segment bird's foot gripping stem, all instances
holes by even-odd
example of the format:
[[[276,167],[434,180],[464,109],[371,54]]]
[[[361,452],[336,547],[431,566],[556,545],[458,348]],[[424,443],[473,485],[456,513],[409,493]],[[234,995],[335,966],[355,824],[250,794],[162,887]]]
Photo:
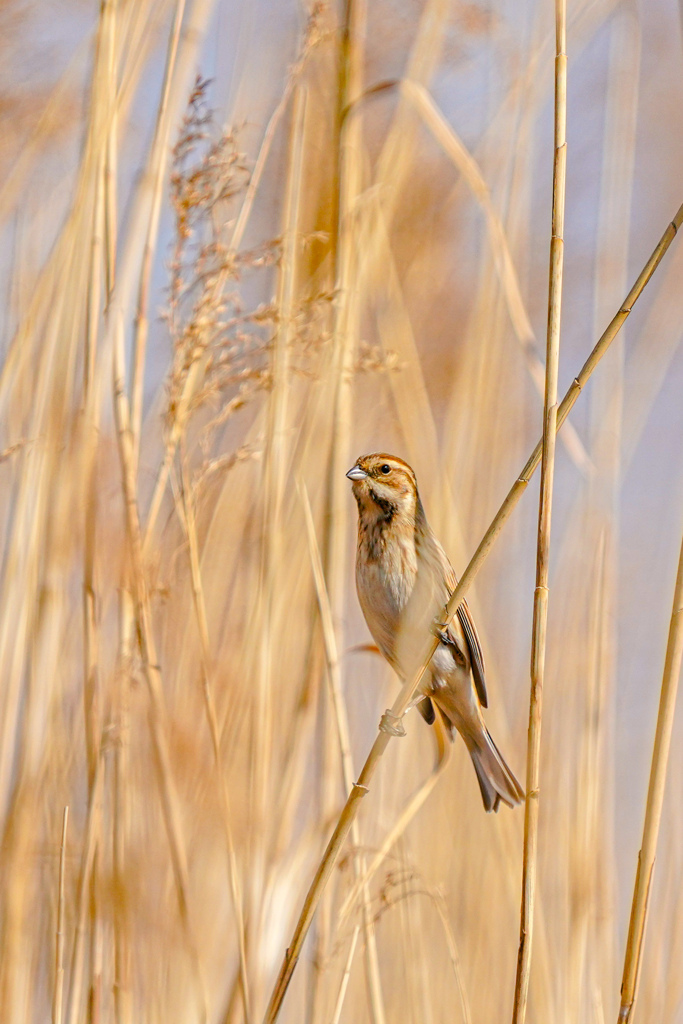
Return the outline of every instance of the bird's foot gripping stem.
[[[433,634],[442,644],[449,646],[456,646],[452,638],[447,631],[448,629],[448,623],[433,622],[431,629]]]
[[[406,732],[402,722],[402,717],[396,716],[392,713],[390,709],[387,709],[380,720],[379,729],[395,737],[406,737]]]

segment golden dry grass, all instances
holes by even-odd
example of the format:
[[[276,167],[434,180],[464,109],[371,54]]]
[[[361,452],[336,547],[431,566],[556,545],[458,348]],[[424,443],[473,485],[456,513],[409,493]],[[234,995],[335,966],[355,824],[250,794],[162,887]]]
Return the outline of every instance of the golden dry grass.
[[[415,465],[430,521],[461,573],[540,433],[550,211],[553,12],[548,4],[517,12],[430,0],[418,9],[348,3],[345,13],[322,3],[301,13],[296,33],[277,4],[249,16],[221,3],[105,0],[72,63],[7,145],[9,172],[1,189],[6,305],[0,385],[0,823],[0,1016],[3,1021],[140,1021],[260,1022],[306,891],[396,685],[387,667],[370,651],[353,588],[355,511],[343,472],[362,451],[394,450]],[[675,241],[638,307],[578,402],[557,448],[540,780],[538,883],[527,1020],[546,1023],[615,1021],[681,528],[680,243]],[[485,815],[463,744],[444,754],[420,718],[407,717],[407,738],[389,744],[323,898],[282,1008],[281,1021],[430,1023],[508,1021],[512,1012],[519,926],[523,814]],[[653,25],[640,23],[632,9],[607,1],[569,4],[568,178],[561,394],[570,383],[679,205],[680,107],[667,109],[656,83],[682,80],[669,7],[658,0]],[[490,672],[491,730],[520,778],[525,758],[537,492],[531,487],[469,592]],[[680,724],[675,725],[635,1019],[683,1022]],[[200,81],[228,36],[236,56],[230,80]]]

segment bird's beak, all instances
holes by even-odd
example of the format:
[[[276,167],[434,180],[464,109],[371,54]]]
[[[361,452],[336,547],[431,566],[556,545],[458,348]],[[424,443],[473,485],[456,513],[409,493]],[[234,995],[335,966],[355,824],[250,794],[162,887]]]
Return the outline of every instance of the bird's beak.
[[[368,473],[356,464],[346,473],[346,476],[353,481],[357,481],[362,480],[368,477]]]

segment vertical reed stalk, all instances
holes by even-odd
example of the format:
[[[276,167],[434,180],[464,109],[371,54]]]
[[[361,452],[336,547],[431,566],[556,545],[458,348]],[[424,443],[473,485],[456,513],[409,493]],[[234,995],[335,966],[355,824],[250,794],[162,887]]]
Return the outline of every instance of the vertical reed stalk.
[[[103,21],[107,26],[106,32],[105,85],[107,101],[105,105],[107,133],[106,138],[106,152],[104,168],[104,212],[106,303],[108,308],[113,293],[116,274],[118,243],[117,225],[118,221],[118,189],[117,185],[118,169],[118,112],[117,108],[118,76],[116,53],[117,12],[118,0],[105,0],[103,7]]]
[[[98,107],[101,98],[105,122],[96,139],[96,152],[103,157],[94,161],[94,187],[93,232],[96,238],[100,230],[99,217],[103,218],[106,301],[107,308],[114,288],[116,271],[118,206],[118,69],[117,50],[119,27],[118,0],[106,0],[102,6],[101,32],[102,70],[98,77],[101,93],[93,92],[93,104]],[[84,571],[86,670],[88,674],[84,681],[87,706],[86,734],[88,753],[89,800],[95,796],[95,780],[100,762],[101,724],[98,718],[98,640],[94,578],[97,529],[97,513],[95,495],[95,462],[99,413],[99,388],[88,387],[86,394],[87,425],[89,448],[86,465],[89,502],[86,507]],[[100,805],[93,817],[96,827],[89,885],[90,937],[88,1014],[92,1021],[99,1022],[102,981],[103,942],[99,884],[103,854],[102,831],[102,809]],[[92,368],[96,365],[97,322],[94,318],[97,312],[93,307],[90,325],[91,337],[86,339]],[[101,267],[93,264],[90,269],[96,280],[92,282],[92,291],[99,296]],[[92,255],[97,257],[99,246],[94,244]],[[103,197],[100,211],[100,192]],[[105,799],[100,792],[100,803]]]
[[[344,647],[344,611],[346,592],[348,506],[345,473],[348,467],[352,426],[352,371],[357,346],[360,312],[359,285],[356,268],[359,243],[359,222],[358,201],[362,186],[363,137],[361,119],[345,115],[362,94],[365,38],[367,13],[365,0],[343,0],[344,15],[340,43],[338,110],[339,143],[337,177],[339,189],[335,255],[335,285],[336,297],[331,375],[332,393],[332,430],[327,482],[327,506],[329,510],[323,542],[323,558],[326,586],[338,650]],[[384,1011],[374,930],[365,913],[365,947],[371,1019],[376,1024],[384,1024]],[[323,817],[333,808],[334,790],[327,782],[333,773],[324,771],[322,782]],[[329,939],[328,912],[321,916],[318,939],[319,953],[325,956]],[[331,754],[332,717],[325,710],[322,737],[328,761]]]
[[[331,454],[329,458],[327,488],[330,514],[323,547],[323,559],[335,628],[338,632],[343,613],[344,585],[344,572],[347,562],[345,548],[347,519],[344,479],[348,459],[351,424],[351,372],[355,351],[359,315],[355,261],[358,227],[357,202],[361,187],[362,155],[362,133],[360,119],[344,117],[344,113],[362,93],[363,46],[366,14],[365,0],[346,0],[341,43],[339,104],[340,131],[338,160],[339,198],[335,260],[335,286],[336,294],[333,359],[331,380],[333,389]]]
[[[150,699],[150,724],[163,812],[174,873],[177,897],[195,977],[202,1014],[206,1015],[206,992],[198,949],[192,924],[189,896],[189,871],[178,796],[174,782],[167,736],[167,722],[160,667],[151,620],[151,613],[142,557],[142,543],[137,503],[129,409],[125,389],[125,356],[122,324],[118,324],[113,365],[114,406],[126,520],[126,529],[131,562],[130,572],[134,610],[144,674]]]
[[[193,970],[200,1012],[204,1018],[207,1014],[207,994],[195,935],[192,923],[189,896],[189,874],[186,847],[182,828],[180,804],[173,776],[167,733],[167,720],[160,666],[152,624],[152,616],[143,558],[143,549],[137,495],[135,438],[132,429],[126,381],[126,359],[124,325],[125,305],[108,303],[109,321],[114,341],[112,357],[112,392],[129,558],[129,582],[136,630],[150,702],[149,718],[162,806],[180,912]],[[116,220],[115,215],[105,215],[105,222],[112,225],[107,233],[107,276],[108,296],[112,295],[114,287],[115,253],[112,234]],[[108,153],[108,166],[116,166],[115,119],[113,118]],[[115,175],[111,172],[106,175],[105,205],[115,186]],[[113,207],[114,201],[112,197],[108,204]]]
[[[195,516],[189,479],[183,471],[182,488],[182,520],[188,543],[194,605],[200,641],[202,679],[205,709],[210,732],[221,807],[221,813],[226,839],[230,888],[235,918],[239,963],[238,977],[242,995],[244,1018],[244,1024],[250,1024],[251,1014],[245,927],[238,868],[234,844],[229,792],[220,742],[220,732],[210,676],[210,644],[208,622],[202,582]]]
[[[552,231],[550,251],[550,275],[540,496],[537,549],[536,584],[534,595],[531,665],[531,687],[529,715],[520,936],[512,1024],[525,1024],[531,960],[538,852],[538,832],[541,734],[549,588],[549,560],[557,414],[557,395],[563,270],[566,163],[566,89],[567,67],[566,44],[566,0],[556,0],[555,108]]]
[[[570,912],[567,978],[568,1012],[573,1020],[588,1014],[598,986],[611,993],[616,985],[615,950],[610,908],[616,905],[615,878],[608,851],[614,849],[614,804],[613,753],[614,709],[618,640],[620,507],[624,396],[625,331],[621,334],[607,358],[604,370],[595,382],[590,395],[591,455],[595,469],[584,492],[577,495],[580,528],[586,539],[586,547],[596,550],[595,564],[585,579],[585,601],[588,621],[587,686],[577,688],[575,696],[584,718],[576,744],[578,781],[574,796],[572,856],[570,862]],[[640,28],[633,12],[623,8],[612,17],[596,253],[593,325],[599,327],[627,284],[637,118],[639,94]],[[576,546],[563,544],[557,559],[558,578],[565,578],[575,556]]]
[[[129,589],[123,586],[119,598],[119,650],[116,671],[117,691],[114,698],[117,738],[114,753],[113,844],[113,863],[114,881],[119,897],[116,902],[114,917],[114,995],[116,1024],[132,1024],[130,915],[126,884],[127,849],[130,837],[130,748],[129,697],[131,668],[135,647],[133,603]]]
[[[273,796],[273,720],[272,663],[279,642],[274,627],[276,595],[281,591],[282,553],[282,503],[284,478],[288,454],[288,441],[286,433],[290,354],[299,275],[301,189],[305,136],[306,89],[299,83],[294,90],[287,176],[282,227],[283,249],[278,278],[277,294],[278,324],[271,355],[271,388],[267,410],[263,464],[261,520],[261,559],[258,588],[259,598],[256,684],[254,688],[255,742],[252,749],[251,772],[255,796],[251,830],[250,865],[248,876],[248,916],[250,923],[250,977],[255,1005],[260,1012],[265,1002],[262,945],[265,937],[263,908],[267,891],[269,860],[268,824]]]
[[[151,274],[158,233],[171,123],[169,101],[175,70],[181,28],[185,9],[185,0],[177,0],[173,22],[169,38],[162,93],[158,110],[150,161],[153,178],[151,202],[144,246],[138,293],[133,350],[131,392],[131,428],[133,433],[135,460],[137,466],[139,450],[143,407],[144,375],[148,329],[148,317],[147,312]]]
[[[69,1024],[74,1024],[82,1018],[84,998],[85,944],[89,901],[88,896],[91,886],[98,839],[101,830],[104,766],[100,743],[100,753],[89,797],[85,833],[82,844],[80,872],[76,910],[76,927],[71,959],[68,1019]]]
[[[121,42],[120,0],[107,0],[103,7],[103,21],[105,54],[103,84],[105,124],[102,182],[97,174],[96,197],[101,189],[103,194],[104,254],[107,311],[115,287],[118,240],[118,174],[119,68],[118,55]],[[95,1024],[99,1024],[101,1006],[104,939],[100,903],[100,879],[104,854],[102,809],[95,818],[101,833],[96,839],[90,885],[90,910],[91,916],[90,955],[89,1018]],[[93,648],[89,656],[97,657],[97,628],[94,583],[94,554],[97,532],[97,510],[95,498],[94,463],[90,468],[92,499],[86,510],[86,585],[91,591],[88,596],[92,621],[87,623],[88,639]],[[96,453],[99,412],[99,388],[89,398],[93,411],[90,427],[92,448],[91,462]],[[101,733],[101,722],[93,723],[98,744],[91,754],[90,777],[92,786],[100,755]],[[100,229],[97,221],[99,211],[96,205],[94,229],[97,233]],[[97,666],[93,665],[93,685],[97,684]],[[99,266],[91,269],[100,276],[101,270]]]
[[[65,898],[65,873],[66,841],[69,807],[64,807],[60,851],[58,886],[58,905],[55,958],[55,975],[52,1010],[52,1024],[62,1024],[63,1010],[64,962],[64,920]]]
[[[84,361],[83,406],[85,444],[84,461],[85,516],[84,529],[84,572],[82,601],[83,623],[83,656],[85,732],[89,787],[94,777],[98,755],[97,746],[101,729],[99,707],[95,575],[96,529],[96,483],[94,466],[97,442],[98,406],[95,378],[98,331],[101,308],[103,252],[104,196],[104,158],[101,125],[93,123],[91,130],[92,148],[96,151],[93,158],[94,196],[92,215]],[[106,19],[101,17],[98,28],[97,47],[91,92],[94,121],[99,109],[99,101],[102,94],[107,95],[108,78],[102,53],[106,42]]]
[[[617,1024],[626,1024],[630,1022],[635,1005],[653,871],[662,812],[668,761],[679,680],[683,655],[683,544],[682,540],[670,622],[652,759],[641,847],[639,854],[621,987],[621,1002]]]

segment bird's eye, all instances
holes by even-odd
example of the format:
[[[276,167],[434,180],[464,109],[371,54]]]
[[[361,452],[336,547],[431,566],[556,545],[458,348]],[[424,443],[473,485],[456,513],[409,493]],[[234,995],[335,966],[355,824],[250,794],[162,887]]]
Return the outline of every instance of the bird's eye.
[[[380,468],[380,472],[385,475],[388,475],[391,471],[391,467],[387,464],[383,464]]]

